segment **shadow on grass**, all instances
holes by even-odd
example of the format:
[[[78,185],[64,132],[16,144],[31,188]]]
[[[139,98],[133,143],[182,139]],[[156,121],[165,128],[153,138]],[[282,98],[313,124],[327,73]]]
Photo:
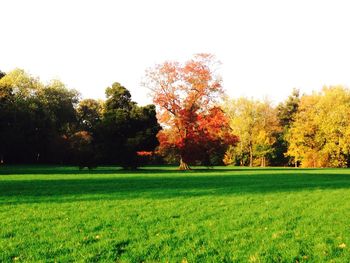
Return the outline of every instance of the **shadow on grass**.
[[[68,175],[77,174],[92,174],[96,175],[101,174],[101,175],[108,174],[168,174],[191,173],[223,173],[243,171],[300,171],[305,170],[309,171],[314,170],[321,170],[323,169],[302,168],[278,167],[257,168],[243,167],[199,167],[195,167],[191,170],[187,171],[179,171],[176,166],[153,166],[143,167],[136,170],[128,170],[115,166],[104,167],[100,167],[96,169],[88,170],[87,168],[80,170],[76,167],[69,166],[65,167],[59,166],[14,166],[8,165],[10,166],[0,166],[0,175],[25,175],[30,174],[34,175],[38,174],[45,175],[70,174]]]
[[[20,179],[16,180],[7,179],[3,175],[0,182],[0,204],[38,203],[43,202],[72,202],[82,200],[110,200],[144,198],[158,199],[184,197],[213,196],[219,196],[252,193],[284,192],[323,189],[337,189],[350,188],[350,174],[338,174],[325,171],[321,173],[316,170],[310,170],[280,169],[219,169],[203,170],[199,169],[192,172],[182,174],[175,170],[168,170],[147,168],[136,172],[109,170],[96,170],[92,174],[108,174],[108,171],[119,174],[106,176],[93,176],[85,178],[75,178],[71,176],[55,178],[47,180],[34,178],[29,180]],[[57,172],[51,168],[51,174]],[[248,173],[255,170],[260,172]],[[151,174],[161,173],[159,176]]]

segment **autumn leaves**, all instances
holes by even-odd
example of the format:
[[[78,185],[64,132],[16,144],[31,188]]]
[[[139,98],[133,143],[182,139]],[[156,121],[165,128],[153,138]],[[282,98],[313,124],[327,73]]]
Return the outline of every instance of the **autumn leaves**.
[[[130,92],[117,82],[106,90],[106,102],[89,99],[79,101],[78,92],[66,89],[64,85],[58,81],[53,81],[47,86],[19,69],[7,74],[0,74],[0,162],[9,161],[15,163],[36,161],[70,163],[73,158],[67,154],[69,148],[72,156],[89,156],[84,159],[95,159],[98,155],[101,164],[113,163],[128,167],[137,167],[137,153],[152,152],[161,155],[165,163],[180,163],[180,169],[189,169],[189,164],[212,165],[224,164],[228,165],[265,166],[340,167],[347,167],[350,159],[350,90],[341,86],[325,87],[321,92],[300,96],[297,90],[285,101],[276,106],[267,100],[262,101],[245,98],[232,99],[225,97],[221,78],[217,73],[219,62],[211,54],[199,54],[183,63],[169,61],[147,70],[143,85],[150,91],[155,105],[140,107],[132,101]],[[162,126],[161,131],[157,120]]]
[[[158,137],[160,143],[159,152],[164,155],[171,154],[178,154],[180,157],[180,169],[189,169],[187,163],[194,163],[199,162],[202,164],[211,165],[214,157],[219,153],[224,153],[229,145],[233,145],[237,142],[237,137],[231,133],[229,122],[224,113],[218,105],[219,99],[223,94],[223,91],[220,78],[214,74],[214,67],[217,62],[213,56],[206,54],[198,54],[192,59],[182,64],[175,62],[169,62],[159,65],[147,72],[147,80],[146,85],[151,91],[154,103],[158,106],[158,116],[159,120],[165,128],[159,132]]]
[[[206,54],[199,54],[183,64],[176,62],[166,62],[148,71],[146,86],[150,90],[158,110],[158,119],[163,126],[163,130],[159,132],[158,137],[160,143],[159,152],[164,155],[180,155],[182,163],[218,164],[220,158],[226,164],[257,166],[277,165],[282,166],[323,167],[343,167],[348,165],[350,145],[350,90],[340,86],[323,88],[322,92],[300,96],[298,91],[294,90],[291,96],[276,107],[268,100],[261,101],[247,98],[229,99],[222,100],[224,94],[221,78],[215,74],[218,63],[212,55]]]

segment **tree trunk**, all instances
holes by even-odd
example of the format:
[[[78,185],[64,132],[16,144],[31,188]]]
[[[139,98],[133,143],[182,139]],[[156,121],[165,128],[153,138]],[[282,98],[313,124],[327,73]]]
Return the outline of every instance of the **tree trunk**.
[[[180,160],[180,164],[178,169],[181,170],[191,170],[191,169],[186,162],[185,163],[181,157]]]
[[[250,156],[250,162],[249,166],[252,167],[253,165],[253,154],[252,145],[249,146]]]

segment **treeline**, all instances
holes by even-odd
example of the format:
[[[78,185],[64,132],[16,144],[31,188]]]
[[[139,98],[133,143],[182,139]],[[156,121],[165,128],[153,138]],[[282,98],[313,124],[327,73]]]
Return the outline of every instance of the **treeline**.
[[[130,92],[118,83],[114,84],[106,89],[106,101],[90,99],[80,100],[79,93],[75,90],[67,89],[63,83],[57,80],[53,80],[48,84],[44,84],[37,78],[33,77],[22,70],[17,69],[6,74],[1,72],[0,77],[0,162],[11,164],[23,163],[72,164],[92,168],[100,164],[117,164],[131,169],[138,165],[142,156],[138,156],[137,151],[153,151],[158,144],[156,136],[160,128],[156,118],[155,105],[141,107],[131,100]]]
[[[264,166],[268,165],[275,166],[328,167],[350,167],[350,90],[342,86],[325,87],[319,92],[308,94],[300,95],[298,90],[294,90],[287,100],[275,107],[268,101],[257,101],[244,98],[229,100],[225,102],[224,107],[229,118],[232,130],[240,139],[235,147],[230,147],[225,155],[224,162],[228,164],[259,166]]]
[[[155,105],[139,106],[133,102],[129,91],[117,82],[106,89],[106,100],[82,99],[77,91],[66,88],[62,82],[53,80],[47,84],[19,69],[6,73],[0,72],[0,162],[11,164],[33,163],[50,164],[69,164],[92,168],[98,165],[107,164],[119,165],[128,168],[133,168],[146,163],[181,163],[180,168],[188,169],[190,164],[210,165],[275,166],[322,167],[350,167],[350,90],[341,86],[324,87],[320,92],[300,95],[298,90],[293,90],[292,94],[283,102],[276,106],[267,100],[257,100],[245,98],[227,99],[219,104],[218,95],[222,94],[221,80],[212,77],[209,64],[212,58],[205,54],[196,57],[183,66],[177,63],[163,63],[148,73],[149,86],[158,110],[158,121],[156,115]]]

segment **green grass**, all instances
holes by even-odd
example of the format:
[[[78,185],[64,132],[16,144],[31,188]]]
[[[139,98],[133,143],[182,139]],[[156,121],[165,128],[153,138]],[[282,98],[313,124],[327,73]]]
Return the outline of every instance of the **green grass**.
[[[170,167],[148,167],[135,172],[126,172],[112,167],[100,168],[91,172],[79,170],[73,167],[34,167],[15,166],[0,168],[0,262],[168,262],[307,262],[349,262],[350,256],[350,169],[287,169],[281,168],[261,169],[233,168],[197,169],[187,172],[180,172]]]

